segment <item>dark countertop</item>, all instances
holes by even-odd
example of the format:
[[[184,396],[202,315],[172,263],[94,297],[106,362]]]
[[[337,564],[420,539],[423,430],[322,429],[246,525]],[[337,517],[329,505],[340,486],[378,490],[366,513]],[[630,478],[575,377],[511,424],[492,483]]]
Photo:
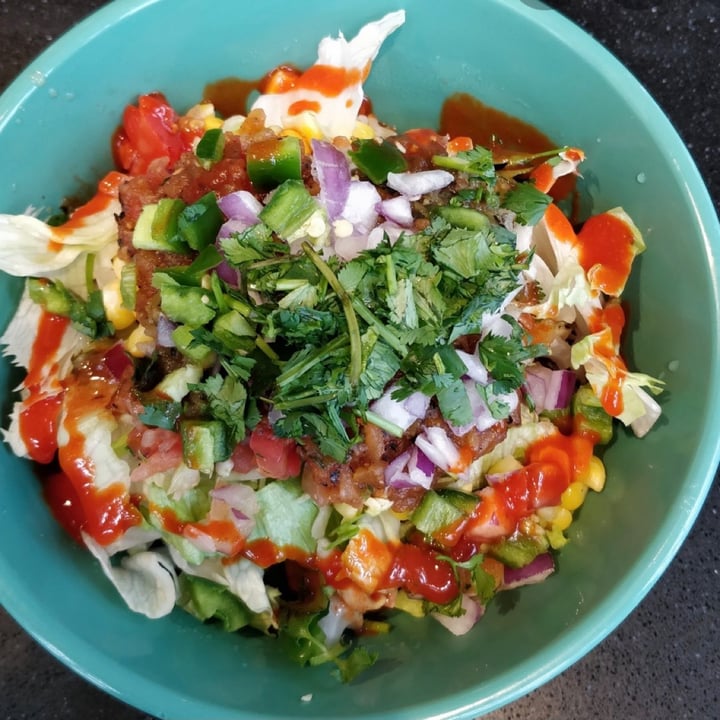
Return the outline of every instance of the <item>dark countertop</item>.
[[[663,577],[631,616],[596,649],[562,675],[526,697],[485,717],[491,720],[615,720],[680,720],[684,718],[720,719],[720,532],[717,519],[720,494],[717,481],[691,534]],[[717,0],[548,0],[549,4],[569,16],[597,38],[635,73],[671,118],[697,162],[718,208],[720,201],[720,5]],[[82,718],[125,720],[153,720],[148,716],[119,703],[65,668],[29,637],[0,608],[0,720],[76,720]],[[0,90],[4,88],[36,55],[74,23],[105,3],[100,0],[0,0]]]

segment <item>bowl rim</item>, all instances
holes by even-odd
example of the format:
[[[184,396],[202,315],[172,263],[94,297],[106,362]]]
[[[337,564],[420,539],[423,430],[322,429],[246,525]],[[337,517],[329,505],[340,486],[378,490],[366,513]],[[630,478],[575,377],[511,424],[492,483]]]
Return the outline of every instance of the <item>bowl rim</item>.
[[[608,636],[637,607],[670,564],[690,532],[711,487],[720,459],[720,434],[715,435],[706,428],[720,425],[720,411],[710,411],[715,422],[706,425],[689,470],[683,497],[692,501],[682,503],[682,511],[669,516],[636,563],[637,572],[562,636],[511,670],[518,680],[489,695],[480,692],[480,685],[388,714],[380,709],[355,716],[416,720],[421,717],[471,718],[505,706],[560,674]],[[240,708],[226,708],[184,698],[179,708],[176,695],[124,666],[68,630],[61,622],[44,611],[24,586],[22,577],[14,574],[0,554],[0,577],[8,579],[0,585],[0,605],[45,649],[80,676],[117,699],[159,717],[192,718],[213,711],[213,717],[237,719],[255,717]],[[706,186],[689,151],[669,118],[630,70],[592,36],[561,13],[539,2],[488,0],[512,13],[519,14],[588,61],[644,119],[652,137],[672,149],[673,168],[692,206],[706,257],[711,260],[720,255],[720,223]],[[114,0],[77,23],[32,60],[0,96],[0,133],[27,98],[38,88],[26,80],[35,68],[41,68],[46,78],[75,52],[76,48],[132,15],[170,0]],[[711,396],[720,396],[720,333],[716,333],[712,344],[713,372],[708,390]],[[711,290],[716,315],[720,315],[720,293],[717,279],[713,274]]]

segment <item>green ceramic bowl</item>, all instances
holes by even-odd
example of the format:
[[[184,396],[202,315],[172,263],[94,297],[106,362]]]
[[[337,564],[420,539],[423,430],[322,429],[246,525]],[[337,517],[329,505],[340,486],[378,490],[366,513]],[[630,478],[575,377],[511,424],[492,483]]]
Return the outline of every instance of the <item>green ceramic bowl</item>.
[[[406,0],[407,22],[385,45],[366,86],[379,115],[401,127],[437,124],[439,104],[453,91],[464,91],[538,126],[559,142],[583,147],[588,155],[581,187],[586,205],[601,210],[623,204],[645,234],[649,249],[639,262],[627,294],[633,308],[625,353],[633,364],[667,381],[663,419],[642,442],[623,432],[605,455],[609,478],[605,492],[589,498],[561,556],[559,572],[547,582],[518,592],[512,610],[498,602],[468,635],[455,639],[434,622],[400,621],[391,634],[369,641],[383,657],[374,670],[355,684],[339,685],[324,668],[304,670],[289,665],[271,641],[224,634],[179,612],[154,622],[127,611],[90,556],[64,537],[44,507],[31,467],[0,447],[0,600],[22,625],[62,661],[108,692],[156,716],[177,720],[263,718],[471,718],[507,703],[556,675],[587,652],[628,615],[670,562],[699,511],[717,466],[719,436],[718,288],[714,272],[720,252],[720,229],[697,170],[673,128],[647,94],[615,59],[568,21],[533,0],[444,0],[441,14],[464,22],[439,22],[437,3]],[[161,88],[180,109],[197,101],[206,82],[232,74],[253,79],[284,60],[304,65],[313,61],[318,38],[342,30],[351,37],[362,24],[402,5],[388,0],[368,0],[352,5],[334,0],[256,2],[233,0],[121,0],[103,9],[57,42],[25,71],[0,99],[0,210],[21,213],[29,205],[51,205],[94,182],[110,164],[108,138],[124,105],[140,92]],[[3,277],[0,328],[7,324],[20,284]],[[7,416],[15,374],[2,364],[3,416]],[[512,61],[507,61],[508,37],[512,37]]]

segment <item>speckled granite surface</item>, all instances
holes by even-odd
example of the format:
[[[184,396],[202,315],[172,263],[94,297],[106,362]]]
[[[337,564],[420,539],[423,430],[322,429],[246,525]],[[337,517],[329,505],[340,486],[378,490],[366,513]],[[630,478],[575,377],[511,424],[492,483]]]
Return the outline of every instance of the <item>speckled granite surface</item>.
[[[720,532],[717,515],[720,499],[717,481],[691,534],[667,572],[632,615],[594,651],[555,680],[522,699],[485,717],[494,720],[679,720],[686,718],[720,719]],[[550,4],[580,24],[623,61],[634,72],[669,115],[694,156],[719,208],[720,204],[720,4],[717,0],[548,0]],[[0,609],[0,720],[151,720],[148,716],[121,704],[73,674],[27,636],[5,613]],[[0,89],[67,28],[103,3],[97,0],[0,0]]]

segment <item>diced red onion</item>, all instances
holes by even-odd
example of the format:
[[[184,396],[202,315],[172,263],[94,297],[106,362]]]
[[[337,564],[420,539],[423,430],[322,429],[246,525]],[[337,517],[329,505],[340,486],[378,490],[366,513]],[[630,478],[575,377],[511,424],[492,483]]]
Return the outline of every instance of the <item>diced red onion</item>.
[[[389,187],[406,196],[416,199],[425,194],[442,189],[447,186],[454,180],[454,176],[450,173],[444,170],[425,170],[427,171],[396,173],[388,173],[387,184]]]
[[[235,525],[239,533],[245,537],[249,537],[255,526],[255,519],[248,517],[240,511],[233,508],[231,508],[231,514]]]
[[[351,180],[348,158],[330,142],[313,139],[311,143],[313,153],[312,158],[312,171],[320,186],[319,199],[326,209],[330,220],[334,220],[340,216],[347,202]]]
[[[210,491],[212,498],[225,502],[230,508],[232,519],[239,532],[246,537],[252,532],[255,524],[255,516],[260,508],[254,491],[248,486],[241,483],[231,483],[219,486]]]
[[[224,485],[220,485],[211,490],[211,496],[228,504],[231,508],[240,512],[246,517],[253,517],[258,512],[259,507],[255,493],[252,488],[242,483],[229,483]]]
[[[569,404],[575,389],[576,376],[573,370],[554,370],[552,373],[545,400],[548,409],[565,409]]]
[[[386,235],[392,246],[405,231],[405,229],[390,221],[386,221],[371,230],[367,237],[367,248],[372,249],[378,246],[384,240]]]
[[[258,215],[263,206],[252,193],[245,190],[238,190],[222,197],[218,201],[218,205],[220,209],[229,220],[236,220],[244,223],[246,227],[258,223]]]
[[[387,235],[392,245],[405,230],[391,222],[386,222],[375,227],[368,234],[354,234],[343,237],[336,237],[333,244],[333,248],[336,255],[340,258],[347,261],[351,260],[358,256],[363,251],[376,248],[384,239],[385,235]]]
[[[238,287],[240,283],[240,274],[238,270],[230,265],[227,261],[224,260],[214,269],[219,278],[230,286],[234,288]]]
[[[105,363],[110,371],[116,379],[121,379],[128,368],[132,367],[133,363],[131,358],[126,352],[122,343],[115,343],[105,354],[104,359]]]
[[[471,354],[460,350],[456,350],[457,354],[462,361],[466,368],[466,373],[468,377],[475,381],[484,385],[488,383],[488,372],[476,353]]]
[[[433,464],[416,446],[400,455],[387,465],[384,474],[386,485],[396,488],[415,486],[419,486],[425,489],[431,489],[435,468]]]
[[[347,198],[339,216],[352,224],[356,233],[361,234],[367,234],[376,224],[378,215],[376,208],[381,199],[376,187],[368,181],[354,181],[349,184]]]
[[[405,195],[400,195],[395,197],[384,200],[379,203],[377,209],[382,216],[402,227],[411,227],[413,223],[413,218],[410,200]]]
[[[446,471],[449,471],[453,468],[457,468],[460,460],[460,454],[457,448],[451,440],[444,428],[434,426],[425,428],[421,434],[416,437],[415,442],[416,446],[422,451],[431,462]]]
[[[572,370],[552,370],[540,364],[535,364],[526,369],[526,388],[535,405],[537,411],[561,409],[568,407],[575,388],[576,376]]]
[[[457,616],[449,616],[436,612],[431,613],[436,620],[452,633],[457,636],[466,634],[478,621],[484,615],[484,606],[474,599],[467,595],[463,595],[461,602],[464,613]]]
[[[218,232],[217,238],[220,239],[228,238],[235,234],[243,233],[249,227],[254,223],[249,224],[242,220],[236,219],[230,219],[223,223]]]
[[[504,577],[501,589],[505,590],[531,584],[535,584],[544,581],[555,569],[554,559],[551,553],[544,553],[539,555],[527,565],[521,568],[513,568],[505,567],[504,572]]]
[[[157,346],[170,348],[175,347],[175,342],[172,337],[172,333],[176,329],[177,325],[168,319],[164,314],[160,314],[157,323]]]

